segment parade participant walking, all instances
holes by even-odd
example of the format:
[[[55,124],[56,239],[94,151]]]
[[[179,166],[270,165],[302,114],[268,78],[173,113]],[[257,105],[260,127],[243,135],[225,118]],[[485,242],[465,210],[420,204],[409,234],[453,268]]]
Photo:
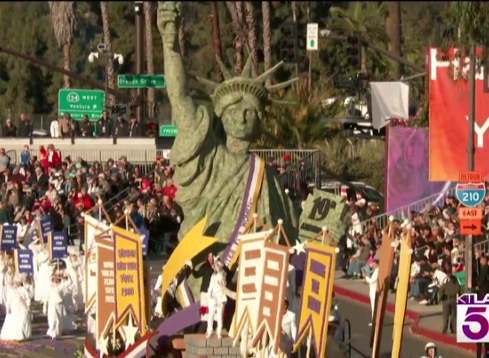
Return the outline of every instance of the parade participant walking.
[[[211,335],[213,330],[214,317],[217,322],[216,336],[219,338],[223,337],[221,335],[223,323],[223,316],[225,303],[227,302],[227,297],[224,292],[224,288],[226,284],[225,278],[224,265],[218,257],[213,264],[214,272],[211,277],[207,294],[208,302],[208,308],[207,329],[206,336],[208,339]]]
[[[62,334],[63,328],[63,318],[65,309],[63,303],[63,291],[64,285],[62,277],[54,276],[53,278],[47,294],[46,300],[43,307],[43,313],[47,315],[48,321],[48,328],[47,335],[53,339],[59,338]]]
[[[31,334],[31,318],[29,293],[22,285],[22,279],[20,275],[16,275],[13,280],[13,286],[8,291],[6,303],[6,316],[0,335],[0,340],[15,341],[22,341],[30,338]]]
[[[372,312],[372,320],[374,315],[375,303],[376,293],[377,289],[378,273],[379,260],[374,260],[372,263],[372,274],[369,278],[364,272],[364,276],[369,286],[369,293]],[[370,326],[372,325],[372,321],[369,325]]]
[[[63,312],[63,332],[68,332],[76,330],[77,326],[75,322],[75,309],[73,289],[74,285],[68,273],[64,272],[62,279],[63,280],[62,289],[62,298],[64,311]]]
[[[54,267],[49,260],[49,256],[46,250],[43,249],[43,251],[40,251],[37,255],[38,272],[35,278],[35,301],[40,303],[44,302],[48,293],[50,280],[54,272]]]
[[[297,337],[297,327],[296,316],[293,312],[289,310],[289,303],[286,299],[285,301],[282,320],[281,326],[282,328],[282,334],[280,342],[280,350],[284,353],[287,358],[292,358],[293,345]]]

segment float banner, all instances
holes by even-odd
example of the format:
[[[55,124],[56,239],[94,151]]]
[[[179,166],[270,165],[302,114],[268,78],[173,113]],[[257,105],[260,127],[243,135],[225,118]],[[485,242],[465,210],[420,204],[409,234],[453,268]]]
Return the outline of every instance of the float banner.
[[[85,300],[85,312],[88,312],[94,303],[96,295],[97,278],[96,274],[97,270],[97,266],[96,255],[94,250],[95,244],[95,238],[101,235],[102,233],[107,232],[107,234],[100,238],[111,239],[111,233],[108,226],[90,216],[86,215],[84,216],[85,236]]]
[[[380,253],[377,285],[376,296],[371,334],[372,357],[378,357],[379,353],[386,305],[389,288],[389,281],[392,270],[394,255],[394,250],[392,243],[394,240],[391,233],[386,233],[384,230]]]
[[[142,243],[140,236],[118,227],[113,227],[114,257],[115,270],[116,316],[117,323],[115,328],[118,328],[124,324],[127,317],[131,314],[135,322],[141,335],[146,334],[145,296],[144,281],[144,273]]]
[[[429,133],[428,128],[390,127],[388,131],[387,158],[387,167],[385,208],[386,212],[393,211],[428,197],[433,197],[432,204],[441,203],[448,194],[447,190],[453,188],[456,183],[448,182],[438,182],[430,181],[429,176]],[[435,194],[439,194],[438,199]]]
[[[241,332],[247,322],[249,331],[254,335],[258,326],[258,320],[262,287],[259,283],[262,281],[263,273],[263,250],[265,243],[266,233],[259,233],[255,234],[241,235],[238,250],[239,254],[238,269],[238,276],[236,294],[236,301],[235,316],[233,322],[232,334],[235,344],[241,336]]]
[[[263,250],[263,262],[262,260],[263,270],[262,279],[260,285],[262,287],[260,295],[258,317],[258,326],[253,341],[253,346],[256,346],[266,333],[268,335],[274,354],[278,354],[282,332],[282,324],[283,314],[286,296],[286,289],[289,270],[289,262],[290,254],[287,246],[269,242],[265,242]]]
[[[451,48],[444,52],[437,48],[429,48],[429,105],[429,181],[458,181],[459,173],[467,170],[467,158],[469,95],[469,82],[467,78],[470,68],[468,54],[463,54],[459,50]],[[484,92],[484,75],[482,69],[476,69],[475,94],[476,99],[475,108],[475,134],[474,138],[475,148],[474,158],[475,162],[474,171],[482,172],[483,179],[489,175],[489,141],[488,137],[489,121],[489,93]],[[478,48],[476,52],[478,56],[482,55],[482,49]]]
[[[23,249],[14,249],[14,262],[15,272],[22,274],[26,274],[32,278],[34,277],[34,266],[33,251],[27,249],[21,250]]]
[[[401,245],[398,275],[398,282],[396,290],[396,295],[394,319],[393,340],[392,357],[401,357],[401,349],[407,301],[409,292],[409,287],[412,251],[411,253],[410,236],[402,234],[400,245]]]
[[[298,350],[302,343],[308,336],[311,330],[312,342],[315,348],[316,357],[326,357],[327,334],[332,298],[336,260],[335,248],[321,244],[312,242],[308,242],[305,247],[306,255],[306,264],[303,283],[302,298],[298,320],[298,331],[297,340],[294,344],[294,351]]]
[[[49,242],[49,237],[51,234],[53,230],[53,226],[51,221],[49,217],[48,216],[44,216],[37,222],[38,228],[39,237],[41,237],[44,244],[48,244]]]
[[[145,226],[141,226],[139,229],[140,235],[142,242],[143,256],[147,256],[148,251],[149,237],[149,231]]]
[[[96,289],[96,338],[97,346],[99,341],[107,336],[110,330],[114,328],[116,314],[115,285],[114,254],[114,245],[112,240],[96,238],[95,252],[97,268],[97,274],[96,278],[97,282]]]
[[[301,242],[305,242],[313,236],[321,232],[323,226],[327,227],[330,235],[335,242],[339,242],[340,238],[345,234],[347,226],[346,219],[349,211],[346,203],[346,199],[341,196],[332,194],[323,190],[314,189],[313,195],[309,195],[307,199],[299,221],[299,237]]]
[[[17,245],[17,226],[15,225],[4,225],[0,226],[0,251],[9,252],[14,250]]]
[[[218,241],[215,238],[206,236],[204,234],[204,230],[206,226],[207,218],[206,216],[192,228],[179,243],[169,258],[162,275],[162,285],[161,289],[162,295],[165,295],[173,280],[185,265],[186,261],[190,260]]]
[[[52,232],[50,239],[49,247],[51,251],[51,259],[63,259],[68,256],[67,241],[67,235],[65,231],[60,232]]]

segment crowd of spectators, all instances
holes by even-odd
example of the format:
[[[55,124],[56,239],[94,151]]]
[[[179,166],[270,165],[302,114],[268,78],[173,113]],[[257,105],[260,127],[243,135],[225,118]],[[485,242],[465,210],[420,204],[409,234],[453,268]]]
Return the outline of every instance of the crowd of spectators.
[[[156,127],[154,123],[140,124],[134,114],[130,114],[127,121],[124,114],[119,114],[113,119],[108,111],[103,111],[101,119],[94,121],[89,119],[88,115],[83,116],[83,120],[73,120],[69,113],[54,119],[50,124],[49,130],[45,135],[54,138],[87,137],[95,138],[98,137],[103,138],[107,138],[115,136],[120,137],[140,137],[156,133]],[[11,118],[7,118],[2,126],[1,136],[5,138],[26,138],[31,137],[34,133],[33,123],[27,118],[26,114],[22,113],[19,119],[19,123],[17,127]]]
[[[447,196],[441,206],[428,204],[422,212],[411,212],[409,218],[393,218],[392,234],[397,243],[394,253],[394,260],[390,280],[390,288],[394,293],[396,289],[400,249],[399,240],[405,223],[411,222],[411,247],[413,251],[410,278],[409,298],[423,305],[442,304],[443,312],[443,334],[449,329],[455,333],[456,296],[461,293],[466,280],[465,259],[465,237],[460,234],[460,222],[458,218],[458,209],[461,205],[455,197]],[[382,260],[379,249],[382,244],[382,232],[384,228],[379,225],[369,207],[355,205],[352,211],[352,221],[358,224],[351,226],[349,233],[342,243],[343,261],[343,269],[349,279],[360,279],[371,274],[371,266],[374,260]],[[487,226],[489,219],[489,193],[487,193],[482,204],[483,212],[482,225],[484,234],[473,237],[472,286],[475,292],[484,295],[489,292],[489,268],[487,264],[489,252],[484,244],[488,238]]]
[[[55,231],[67,231],[69,244],[73,246],[75,237],[80,237],[80,252],[83,253],[84,225],[82,214],[91,209],[100,198],[114,221],[128,209],[131,213],[131,217],[138,227],[145,225],[150,234],[149,251],[155,251],[164,247],[171,248],[171,243],[176,241],[176,234],[183,219],[182,210],[174,201],[177,189],[172,182],[173,169],[167,161],[158,158],[151,171],[144,176],[140,167],[129,163],[124,155],[116,160],[110,159],[104,163],[97,162],[87,163],[82,157],[73,160],[69,156],[61,159],[54,145],[50,144],[47,148],[41,146],[38,150],[38,155],[33,155],[27,145],[20,156],[20,164],[13,166],[4,148],[0,148],[0,224],[14,224],[19,226],[19,241],[25,241],[24,245],[29,243],[36,228],[35,217],[50,216]],[[98,215],[98,211],[94,210],[94,215]]]

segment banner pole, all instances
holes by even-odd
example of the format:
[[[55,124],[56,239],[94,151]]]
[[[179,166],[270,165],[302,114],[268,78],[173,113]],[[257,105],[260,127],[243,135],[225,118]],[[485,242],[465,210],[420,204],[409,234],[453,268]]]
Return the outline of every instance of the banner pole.
[[[476,46],[471,46],[470,50],[469,95],[468,125],[467,155],[467,167],[468,171],[474,171],[475,167],[474,162],[474,154],[475,150],[474,146],[475,124],[476,123],[475,116],[476,92],[476,51]],[[472,235],[468,235],[466,239],[466,286],[467,292],[471,292],[472,288],[472,278],[473,250]]]

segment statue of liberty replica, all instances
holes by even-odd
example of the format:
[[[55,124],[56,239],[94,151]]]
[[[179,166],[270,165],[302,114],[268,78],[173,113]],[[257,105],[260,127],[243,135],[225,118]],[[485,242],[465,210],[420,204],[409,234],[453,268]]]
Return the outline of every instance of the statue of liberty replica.
[[[216,237],[222,245],[215,251],[228,266],[235,251],[237,237],[243,229],[251,230],[253,223],[253,214],[257,214],[267,227],[273,228],[280,218],[293,246],[297,233],[298,220],[290,200],[278,182],[275,171],[266,165],[262,159],[249,153],[250,144],[258,138],[261,119],[270,94],[291,84],[294,80],[265,87],[264,82],[280,67],[281,63],[255,78],[251,76],[251,57],[246,63],[241,74],[234,74],[217,58],[224,80],[221,84],[202,78],[196,78],[208,91],[213,104],[213,111],[202,105],[197,106],[190,97],[182,57],[178,47],[177,34],[179,15],[179,5],[175,2],[159,2],[158,15],[158,26],[163,42],[165,75],[169,100],[171,104],[172,115],[178,131],[171,153],[171,162],[176,166],[174,182],[178,188],[176,199],[183,209],[185,218],[179,233],[180,239],[204,217],[208,217],[206,235]]]

